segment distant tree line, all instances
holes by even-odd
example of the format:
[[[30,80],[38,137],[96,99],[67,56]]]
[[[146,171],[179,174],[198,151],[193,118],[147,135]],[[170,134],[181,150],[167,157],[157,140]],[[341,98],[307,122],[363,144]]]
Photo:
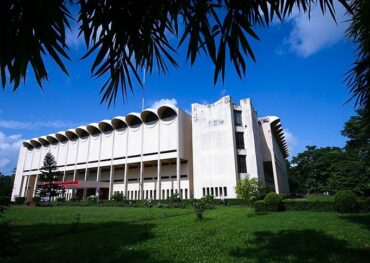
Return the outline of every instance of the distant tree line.
[[[15,168],[10,175],[4,175],[4,174],[0,172],[0,196],[5,196],[10,197],[12,192],[15,175]]]
[[[353,116],[346,122],[342,131],[342,135],[348,138],[344,148],[336,147],[328,147],[306,146],[306,150],[294,157],[288,164],[288,173],[291,192],[298,195],[319,194],[334,194],[340,190],[351,190],[361,196],[370,196],[370,123],[364,121],[365,115],[363,111],[359,109],[356,116]]]

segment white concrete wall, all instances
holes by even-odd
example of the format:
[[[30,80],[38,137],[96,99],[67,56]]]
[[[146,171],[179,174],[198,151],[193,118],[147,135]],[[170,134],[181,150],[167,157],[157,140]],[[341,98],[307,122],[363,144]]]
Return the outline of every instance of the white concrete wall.
[[[194,197],[199,198],[203,196],[202,187],[228,187],[228,198],[235,198],[234,188],[237,180],[237,172],[235,160],[236,153],[234,143],[233,114],[233,105],[230,97],[225,97],[214,103],[209,105],[192,104],[192,113],[193,119],[192,123],[193,145],[193,168],[194,190]]]
[[[258,178],[260,181],[264,181],[264,177],[262,157],[262,153],[260,149],[260,136],[259,129],[260,129],[257,116],[253,107],[250,99],[246,99],[239,101],[242,109],[242,120],[244,132],[244,141],[246,152],[247,173],[250,178]]]

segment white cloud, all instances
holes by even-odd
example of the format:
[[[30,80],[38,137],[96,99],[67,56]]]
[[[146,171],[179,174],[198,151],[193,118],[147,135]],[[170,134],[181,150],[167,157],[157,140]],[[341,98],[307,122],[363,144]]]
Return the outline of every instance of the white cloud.
[[[22,144],[23,139],[21,134],[15,134],[7,136],[2,132],[0,132],[0,171],[1,171],[6,174],[10,173],[10,172],[16,165],[17,159],[19,152],[19,150]]]
[[[77,126],[77,125],[71,122],[58,120],[52,121],[43,121],[27,122],[12,120],[1,120],[0,118],[0,128],[15,129],[15,130],[20,129],[27,129],[29,130],[43,128],[61,128]]]
[[[344,7],[336,1],[334,2],[336,13],[337,24],[336,24],[328,11],[323,16],[319,5],[314,6],[311,11],[311,18],[309,19],[306,13],[294,11],[288,21],[292,23],[293,28],[288,38],[284,40],[282,46],[278,47],[275,54],[282,55],[288,51],[296,53],[299,56],[306,58],[312,55],[320,50],[331,46],[343,39],[346,30],[348,26],[348,22],[344,22],[348,19],[345,14],[346,12]]]
[[[176,106],[177,104],[177,103],[176,99],[172,98],[173,99],[161,99],[157,101],[154,102],[151,106],[151,108],[156,109],[163,105],[167,104]]]
[[[297,138],[293,135],[294,134],[287,129],[284,129],[284,133],[286,142],[288,146],[288,149],[291,155],[292,155],[293,151],[294,153],[295,147],[298,143],[298,142]]]

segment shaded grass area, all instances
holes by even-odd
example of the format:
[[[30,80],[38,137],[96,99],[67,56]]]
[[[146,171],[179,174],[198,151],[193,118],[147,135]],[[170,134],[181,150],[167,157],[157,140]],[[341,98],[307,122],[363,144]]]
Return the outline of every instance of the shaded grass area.
[[[370,257],[370,214],[344,215],[333,212],[290,212],[255,214],[243,207],[222,207],[206,212],[204,220],[196,220],[193,212],[187,209],[127,208],[95,207],[77,208],[66,207],[32,208],[15,208],[7,213],[18,231],[22,233],[22,252],[9,262],[44,262],[211,262],[367,262]],[[70,231],[76,213],[81,213],[81,222],[76,231]]]

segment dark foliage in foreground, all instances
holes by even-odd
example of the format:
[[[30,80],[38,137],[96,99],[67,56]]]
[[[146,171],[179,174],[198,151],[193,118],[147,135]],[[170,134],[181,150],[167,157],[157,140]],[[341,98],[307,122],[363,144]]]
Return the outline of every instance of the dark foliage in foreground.
[[[49,79],[44,60],[47,55],[58,65],[63,72],[68,73],[63,60],[69,59],[66,37],[66,30],[70,30],[70,22],[74,19],[78,20],[80,27],[80,37],[84,38],[88,50],[83,59],[90,56],[96,56],[90,70],[93,77],[106,77],[106,81],[101,88],[102,100],[110,104],[115,101],[120,92],[124,98],[128,89],[133,90],[134,80],[143,85],[139,75],[144,70],[151,74],[155,68],[161,73],[167,74],[170,65],[174,67],[178,66],[176,57],[180,48],[184,46],[187,60],[193,65],[200,54],[205,54],[214,65],[214,82],[216,83],[220,76],[224,81],[226,62],[229,58],[240,78],[246,74],[246,59],[256,60],[250,42],[259,38],[255,31],[256,27],[265,27],[270,25],[273,19],[282,21],[295,10],[309,14],[313,6],[319,5],[323,13],[329,13],[335,19],[334,0],[251,0],[247,1],[233,0],[216,0],[196,1],[180,0],[134,1],[64,0],[1,0],[0,5],[0,73],[3,89],[10,82],[15,90],[19,87],[21,80],[25,80],[28,66],[32,68],[37,81],[42,87],[42,81]],[[358,46],[355,65],[348,75],[347,82],[359,106],[369,110],[369,93],[370,60],[369,35],[369,0],[338,0],[351,14],[351,25],[346,36]],[[72,17],[72,9],[78,10],[78,19]]]

